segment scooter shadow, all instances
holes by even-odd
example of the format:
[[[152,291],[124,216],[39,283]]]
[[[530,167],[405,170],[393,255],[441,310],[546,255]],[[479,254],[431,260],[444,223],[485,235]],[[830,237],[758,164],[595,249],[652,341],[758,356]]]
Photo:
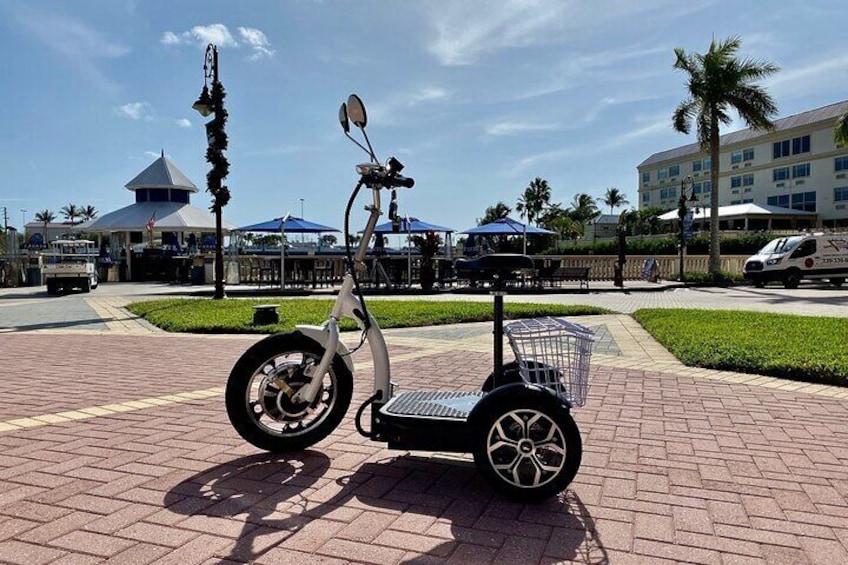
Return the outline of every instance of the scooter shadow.
[[[392,516],[389,521],[421,518],[425,528],[444,526],[445,530],[434,535],[446,537],[444,542],[403,563],[430,563],[451,557],[452,561],[479,563],[481,551],[488,552],[489,560],[507,560],[511,563],[539,563],[544,551],[549,561],[563,560],[605,565],[609,559],[588,510],[573,489],[544,504],[526,505],[509,501],[493,493],[469,464],[447,458],[421,457],[409,454],[361,464],[349,472],[331,469],[329,456],[316,451],[308,450],[292,454],[261,453],[232,460],[185,479],[166,493],[164,504],[170,511],[188,516],[239,518],[242,527],[227,555],[219,555],[220,563],[254,562],[314,521],[334,513],[329,519],[346,521],[345,512],[369,510]],[[535,555],[520,547],[508,547],[503,542],[507,535],[522,536],[522,528],[532,529],[555,527],[549,541],[534,540]],[[365,543],[374,541],[366,532],[355,531],[352,538]],[[327,476],[336,476],[327,483]]]

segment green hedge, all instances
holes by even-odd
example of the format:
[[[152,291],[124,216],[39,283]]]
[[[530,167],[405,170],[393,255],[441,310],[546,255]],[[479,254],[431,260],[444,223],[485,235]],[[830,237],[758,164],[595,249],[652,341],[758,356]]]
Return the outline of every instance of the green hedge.
[[[641,238],[637,236],[627,236],[626,241],[626,253],[634,255],[678,255],[678,236],[674,234],[667,237],[657,238]],[[721,254],[736,255],[752,255],[776,237],[769,233],[754,233],[730,237],[722,237],[720,243]],[[613,240],[606,240],[598,242],[582,244],[574,246],[566,245],[546,249],[543,254],[586,255],[590,254],[605,255],[614,255],[618,253],[617,243]],[[709,255],[709,233],[701,233],[694,237],[687,246],[687,253],[697,255]]]

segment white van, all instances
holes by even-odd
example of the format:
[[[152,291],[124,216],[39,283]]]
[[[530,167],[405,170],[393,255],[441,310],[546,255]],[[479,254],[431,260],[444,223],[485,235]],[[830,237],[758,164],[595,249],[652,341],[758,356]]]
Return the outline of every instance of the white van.
[[[801,279],[825,279],[837,286],[843,284],[848,276],[848,234],[827,234],[817,233],[811,234],[783,237],[772,240],[755,255],[746,260],[743,272],[744,277],[760,288],[770,281],[781,281],[786,289],[796,289]]]

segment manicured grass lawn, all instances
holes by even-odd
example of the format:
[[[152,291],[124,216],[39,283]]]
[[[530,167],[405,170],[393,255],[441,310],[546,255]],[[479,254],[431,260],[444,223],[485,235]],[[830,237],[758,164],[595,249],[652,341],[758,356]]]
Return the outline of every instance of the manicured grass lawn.
[[[812,317],[745,311],[709,311],[674,309],[643,309],[634,313],[634,318],[685,365],[758,374],[803,381],[848,386],[848,319],[840,318]]]
[[[229,299],[221,300],[197,299],[168,299],[133,303],[127,306],[130,311],[141,316],[154,325],[170,332],[211,333],[268,333],[293,330],[296,324],[320,324],[328,317],[333,301],[329,300],[298,299],[256,300]],[[375,317],[382,328],[406,327],[492,320],[492,307],[491,303],[388,300],[372,300],[366,302],[369,312]],[[510,319],[544,316],[569,316],[610,313],[599,307],[537,304],[507,303],[505,307],[505,316]],[[279,303],[280,324],[256,327],[252,325],[253,305],[269,303]],[[342,329],[355,329],[354,322],[344,319],[341,324]]]

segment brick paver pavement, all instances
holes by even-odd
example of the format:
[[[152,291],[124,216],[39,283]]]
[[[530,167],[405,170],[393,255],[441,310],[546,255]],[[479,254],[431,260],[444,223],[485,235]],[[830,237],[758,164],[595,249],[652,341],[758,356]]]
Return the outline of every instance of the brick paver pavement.
[[[0,364],[5,368],[0,401],[0,561],[11,563],[381,563],[692,563],[721,564],[848,563],[848,402],[839,388],[791,390],[801,385],[753,376],[688,370],[645,336],[626,315],[581,319],[603,328],[605,344],[595,356],[588,404],[574,413],[584,439],[584,463],[572,486],[558,499],[534,506],[509,502],[493,494],[466,456],[389,451],[358,436],[349,417],[331,437],[304,453],[273,457],[241,441],[227,421],[221,393],[230,366],[255,337],[180,336],[138,331],[10,333],[0,335]],[[443,332],[430,329],[388,331],[393,355],[393,378],[404,388],[475,389],[490,362],[489,334],[479,325]],[[366,351],[355,354],[359,382],[354,405],[370,393],[371,365]]]

